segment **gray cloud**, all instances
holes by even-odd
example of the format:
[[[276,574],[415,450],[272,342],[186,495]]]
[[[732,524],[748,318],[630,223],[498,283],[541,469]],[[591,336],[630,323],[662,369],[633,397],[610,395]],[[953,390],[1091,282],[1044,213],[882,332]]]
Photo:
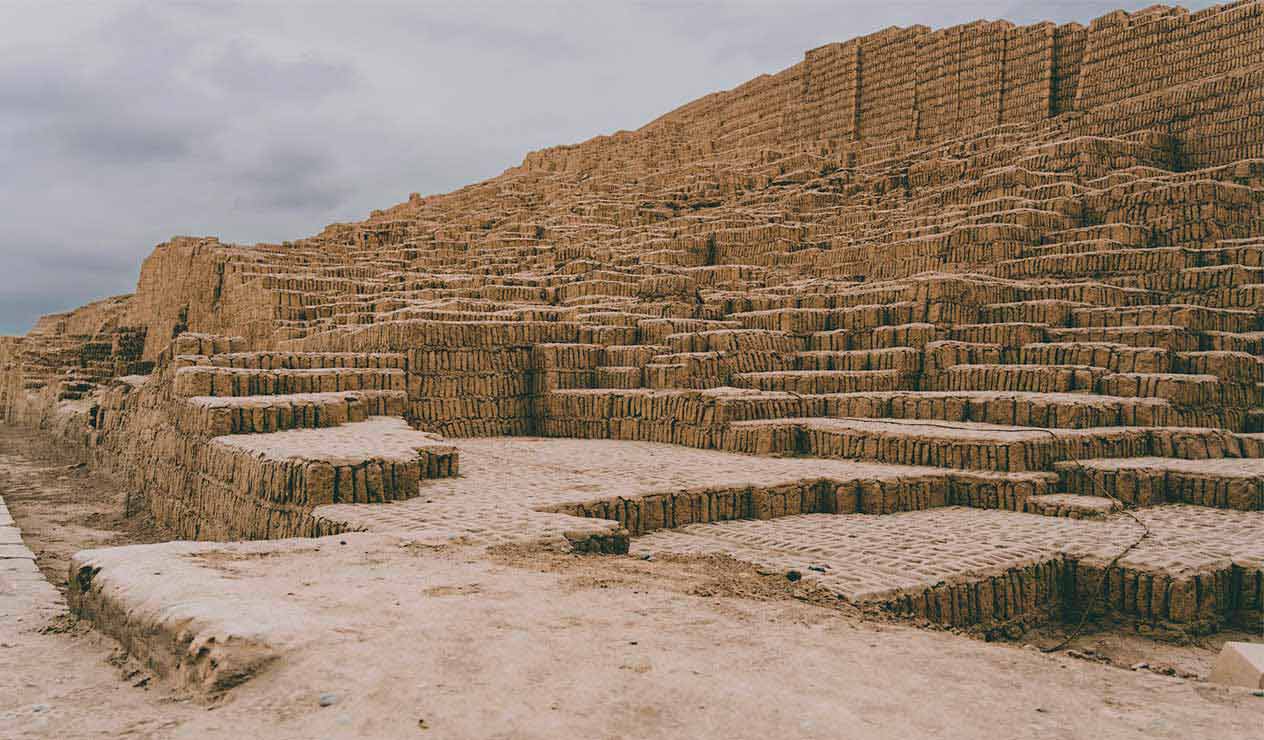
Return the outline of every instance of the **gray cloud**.
[[[246,41],[238,39],[231,42],[206,69],[208,79],[220,88],[220,92],[229,96],[262,96],[266,101],[280,98],[290,100],[313,99],[337,92],[344,92],[353,88],[359,83],[358,72],[350,64],[327,61],[316,55],[309,55],[299,59],[280,59],[270,56]]]
[[[323,213],[334,209],[344,201],[350,192],[350,184],[339,181],[334,174],[334,162],[329,156],[313,149],[290,148],[283,145],[266,152],[255,165],[249,166],[238,173],[237,179],[247,187],[246,195],[236,201],[239,206],[255,205],[280,209],[306,209]]]
[[[175,125],[164,126],[145,121],[111,119],[105,116],[97,120],[70,119],[31,129],[18,138],[19,145],[50,148],[52,154],[91,163],[140,166],[156,161],[181,159],[193,153],[193,132]]]
[[[0,67],[0,115],[15,117],[36,116],[67,111],[75,107],[75,101],[87,92],[78,88],[76,81],[66,76],[65,70],[57,67],[33,64]]]
[[[138,266],[133,256],[119,251],[94,251],[90,246],[50,241],[6,245],[3,257],[3,274],[4,288],[0,292],[0,332],[13,333],[25,332],[38,315],[62,311],[93,299],[129,292],[133,289]],[[68,301],[67,296],[82,296],[82,300]]]
[[[361,3],[151,2],[124,0],[83,3],[7,0],[0,2],[0,275],[0,332],[24,332],[38,315],[133,289],[140,262],[153,246],[175,234],[211,234],[236,242],[279,241],[317,232],[328,222],[354,220],[404,199],[408,192],[439,193],[500,173],[533,149],[636,127],[696,97],[796,63],[805,49],[897,24],[947,25],[983,17],[1028,22],[1044,19],[1087,21],[1118,6],[1140,9],[1154,0],[968,0],[748,2],[411,2],[376,0]]]

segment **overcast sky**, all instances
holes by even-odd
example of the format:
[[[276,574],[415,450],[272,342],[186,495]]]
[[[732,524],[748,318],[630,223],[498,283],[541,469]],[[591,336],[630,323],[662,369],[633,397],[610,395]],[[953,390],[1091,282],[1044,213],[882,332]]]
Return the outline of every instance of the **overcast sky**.
[[[417,193],[438,193],[499,174],[534,149],[636,127],[689,100],[792,65],[810,48],[894,25],[944,26],[986,17],[1018,22],[1088,20],[1118,7],[1140,9],[1153,0],[900,1],[627,3],[605,0],[571,3],[383,2],[76,2],[0,0],[0,333],[24,333],[38,314],[69,309],[95,298],[133,291],[141,259],[171,235],[214,235],[231,242],[279,241],[313,234],[330,222],[356,220]]]

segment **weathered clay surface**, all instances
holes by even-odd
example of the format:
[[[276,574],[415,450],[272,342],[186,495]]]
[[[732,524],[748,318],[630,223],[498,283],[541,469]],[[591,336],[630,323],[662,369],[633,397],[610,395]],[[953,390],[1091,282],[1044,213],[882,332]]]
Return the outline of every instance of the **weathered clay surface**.
[[[83,551],[74,557],[68,578],[70,606],[78,615],[91,620],[101,629],[116,638],[129,652],[157,674],[171,679],[176,685],[213,693],[226,690],[249,679],[278,657],[287,638],[291,640],[300,615],[282,603],[225,603],[210,597],[223,591],[212,575],[186,562],[208,547],[198,543],[175,543],[159,563],[143,557],[145,545]]]
[[[1185,681],[896,625],[859,622],[811,603],[815,591],[779,576],[760,576],[721,558],[699,560],[551,557],[539,552],[489,557],[478,549],[422,547],[394,537],[357,534],[314,539],[243,543],[169,543],[84,553],[80,561],[98,566],[92,598],[121,612],[155,615],[166,659],[191,661],[186,643],[164,639],[171,633],[225,637],[218,654],[231,660],[243,646],[234,637],[261,636],[277,657],[208,712],[166,703],[166,710],[183,720],[178,729],[158,732],[179,737],[240,737],[243,731],[265,737],[546,736],[718,738],[774,736],[786,732],[804,738],[936,736],[956,739],[1005,734],[1184,737],[1193,728],[1234,739],[1256,737],[1264,707],[1247,692]],[[51,719],[64,722],[72,713],[58,707]],[[323,709],[317,702],[327,694],[337,701]],[[155,602],[174,606],[156,614]]]

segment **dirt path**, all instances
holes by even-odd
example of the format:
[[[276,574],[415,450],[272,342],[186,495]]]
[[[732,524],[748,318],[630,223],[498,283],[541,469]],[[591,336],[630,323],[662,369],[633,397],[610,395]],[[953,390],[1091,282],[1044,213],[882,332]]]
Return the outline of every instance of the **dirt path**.
[[[24,538],[37,557],[37,563],[49,581],[59,588],[64,588],[69,558],[73,553],[86,548],[167,541],[171,538],[168,533],[157,527],[143,511],[129,517],[123,515],[126,491],[117,483],[90,471],[80,448],[56,443],[13,427],[0,425],[0,489]]]
[[[647,737],[1145,737],[1253,737],[1264,722],[1264,700],[1190,680],[1099,666],[1097,655],[1154,656],[1156,643],[1108,634],[1087,636],[1077,647],[1098,650],[1081,660],[877,621],[801,584],[721,558],[582,557],[511,548],[494,551],[324,547],[318,559],[304,546],[278,544],[276,558],[198,560],[209,577],[181,581],[193,599],[222,603],[230,618],[244,605],[282,604],[294,618],[284,657],[216,702],[176,691],[132,665],[113,641],[66,617],[20,630],[0,644],[0,737],[232,737]],[[71,554],[81,549],[164,540],[144,516],[121,517],[123,491],[58,450],[5,429],[0,435],[0,491],[46,575],[62,586]],[[1172,647],[1180,659],[1213,654]],[[1200,672],[1202,656],[1193,665],[1173,660],[1181,671]],[[162,548],[140,552],[161,559]]]
[[[130,662],[112,639],[102,636],[63,613],[52,617],[43,613],[30,615],[0,637],[0,738],[49,737],[164,737],[198,711],[185,698],[171,693]],[[62,448],[9,427],[0,427],[0,493],[44,577],[60,589],[64,588],[70,554],[86,547],[159,541],[166,538],[142,517],[121,517],[121,491],[109,481],[90,473],[81,460]],[[0,593],[0,599],[19,599],[20,594]]]

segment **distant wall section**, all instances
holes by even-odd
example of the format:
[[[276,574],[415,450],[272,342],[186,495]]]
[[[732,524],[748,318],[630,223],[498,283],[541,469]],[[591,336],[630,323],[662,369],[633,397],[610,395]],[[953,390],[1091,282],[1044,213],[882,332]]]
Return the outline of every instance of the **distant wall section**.
[[[1082,114],[1068,129],[1069,134],[1117,135],[1148,128],[1170,133],[1182,142],[1182,165],[1200,168],[1264,155],[1264,128],[1258,121],[1264,105],[1264,88],[1259,79],[1264,63],[1264,0],[1243,0],[1192,13],[1180,7],[1156,6],[1132,13],[1118,11],[1097,19],[1087,28],[1078,24],[1017,26],[1005,21],[982,21],[936,30],[921,26],[885,29],[874,34],[809,50],[801,62],[775,75],[763,75],[732,90],[708,95],[670,112],[637,131],[599,137],[582,144],[535,151],[524,160],[524,168],[573,171],[713,154],[760,146],[781,151],[851,142],[888,145],[933,143],[1005,125],[1033,125],[1067,114]]]

